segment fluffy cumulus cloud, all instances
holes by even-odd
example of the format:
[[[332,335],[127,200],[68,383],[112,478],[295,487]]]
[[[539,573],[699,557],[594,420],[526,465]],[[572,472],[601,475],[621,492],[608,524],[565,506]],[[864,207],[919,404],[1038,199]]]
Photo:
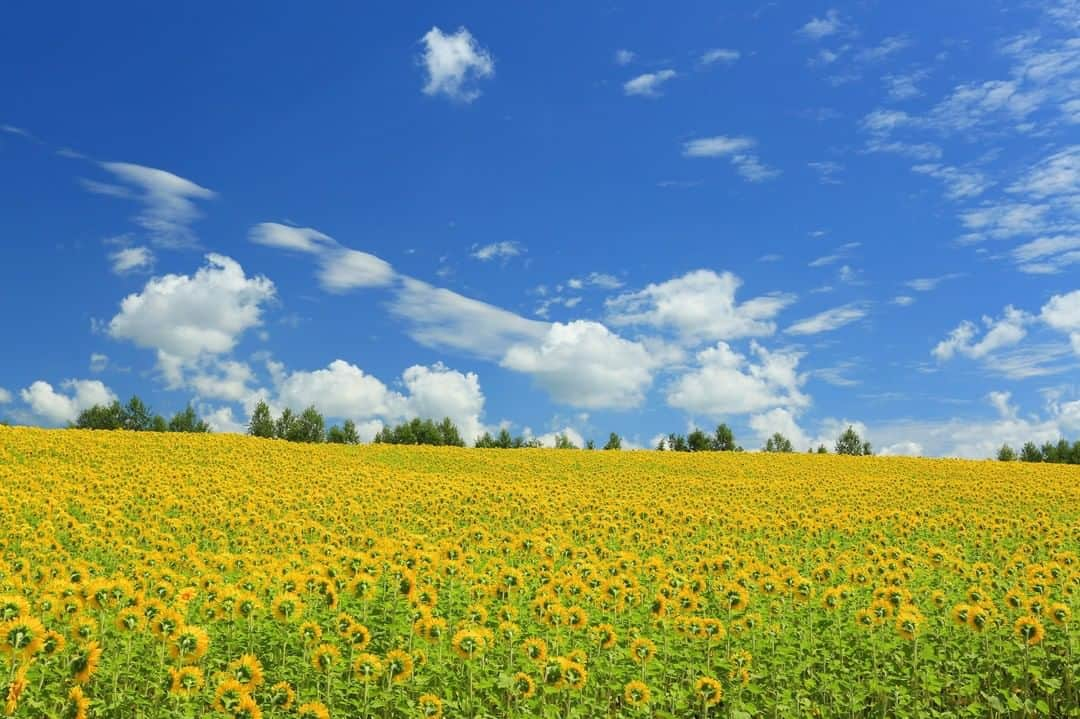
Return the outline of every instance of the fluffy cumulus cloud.
[[[106,162],[99,165],[112,175],[121,185],[91,181],[83,181],[84,188],[92,192],[109,196],[134,199],[142,205],[142,209],[134,218],[137,225],[144,229],[155,244],[168,247],[181,247],[195,245],[195,237],[190,226],[201,215],[194,201],[215,198],[214,192],[180,176],[164,170],[123,162]]]
[[[663,85],[676,77],[677,73],[673,70],[667,69],[656,72],[641,74],[624,83],[623,88],[626,95],[654,98],[661,96],[661,89]]]
[[[427,80],[422,91],[428,95],[443,95],[457,101],[469,103],[478,98],[481,93],[476,87],[476,81],[494,75],[495,63],[490,53],[479,45],[468,30],[463,27],[452,34],[445,33],[437,27],[433,27],[420,41],[425,45],[421,61],[426,71]]]
[[[225,256],[211,253],[206,256],[206,264],[192,275],[170,274],[150,279],[141,291],[127,296],[121,301],[120,310],[106,326],[112,338],[129,340],[138,346],[158,351],[160,369],[176,383],[181,368],[202,358],[231,352],[245,331],[260,325],[264,305],[275,298],[274,282],[265,277],[248,277],[239,263]]]
[[[38,380],[20,392],[21,399],[25,402],[36,419],[51,425],[58,425],[74,421],[82,410],[101,404],[108,404],[117,399],[116,395],[99,380],[68,379],[61,384],[61,391],[57,391],[50,383]]]
[[[769,351],[756,342],[751,342],[751,357],[738,352],[725,342],[720,342],[715,346],[704,350],[697,355],[698,366],[679,377],[673,382],[667,393],[667,404],[693,414],[713,418],[752,413],[760,414],[775,408],[785,408],[792,412],[796,412],[808,406],[811,399],[800,390],[807,376],[798,372],[798,365],[803,356],[800,352],[788,350]]]
[[[731,272],[716,273],[711,270],[698,270],[665,282],[650,284],[640,291],[621,294],[608,300],[606,305],[609,321],[615,325],[646,325],[661,329],[672,329],[688,342],[738,339],[771,335],[776,331],[774,318],[796,298],[788,294],[770,294],[737,303],[735,294],[743,282]]]
[[[1072,348],[1076,354],[1080,356],[1080,289],[1066,294],[1053,296],[1041,309],[1040,318],[1046,325],[1055,330],[1065,333],[1069,336]]]
[[[579,320],[565,324],[555,322],[539,342],[517,344],[509,348],[501,362],[504,367],[528,374],[558,402],[581,408],[629,408],[640,404],[652,380],[652,372],[656,362],[642,344],[621,338],[599,323]]]
[[[813,17],[798,30],[798,34],[811,40],[820,40],[839,33],[845,29],[845,25],[841,19],[839,14],[834,8],[827,11],[824,17]]]
[[[12,394],[6,389],[0,386],[0,404],[7,404],[12,402]]]
[[[748,422],[750,427],[755,433],[760,445],[764,445],[767,440],[775,433],[781,433],[791,441],[795,451],[801,451],[811,446],[811,440],[802,429],[797,421],[796,413],[790,409],[782,407],[777,407],[765,412],[751,415]]]
[[[947,337],[939,342],[932,350],[932,355],[940,361],[947,361],[960,354],[973,359],[980,359],[999,349],[1017,344],[1027,335],[1026,327],[1033,319],[1031,315],[1010,305],[1006,307],[1001,318],[985,316],[981,319],[986,331],[981,335],[978,326],[973,322],[965,321],[952,330]]]
[[[380,380],[347,361],[339,359],[332,362],[325,368],[312,371],[294,371],[283,376],[278,386],[277,404],[298,411],[312,403],[328,417],[353,419],[362,430],[361,435],[369,439],[385,423],[393,423],[414,417],[431,418],[437,421],[447,416],[453,420],[467,441],[471,441],[484,431],[482,420],[485,400],[476,373],[462,373],[439,364],[430,366],[415,365],[405,370],[401,377],[406,393],[391,390]]]

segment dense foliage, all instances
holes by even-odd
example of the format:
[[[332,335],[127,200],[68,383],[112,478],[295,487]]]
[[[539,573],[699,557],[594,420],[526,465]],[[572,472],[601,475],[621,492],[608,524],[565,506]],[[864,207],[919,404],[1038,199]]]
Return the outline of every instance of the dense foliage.
[[[0,638],[8,715],[19,717],[270,718],[543,717],[1076,717],[1080,698],[1076,681],[1080,488],[1072,468],[1041,464],[751,453],[561,452],[475,452],[455,448],[372,446],[353,448],[257,441],[239,436],[49,431],[0,427],[0,486],[4,556],[0,585]]]
[[[1019,454],[1008,444],[1004,444],[998,452],[997,459],[1001,461],[1011,461],[1018,460],[1028,462],[1042,462],[1062,464],[1080,464],[1080,439],[1070,444],[1066,439],[1062,438],[1055,442],[1046,442],[1040,446],[1030,441],[1023,445]]]
[[[209,425],[198,416],[190,404],[167,421],[160,415],[154,414],[138,396],[132,396],[126,404],[122,405],[117,401],[104,405],[95,405],[80,412],[72,427],[82,429],[172,432],[205,433],[210,431]]]

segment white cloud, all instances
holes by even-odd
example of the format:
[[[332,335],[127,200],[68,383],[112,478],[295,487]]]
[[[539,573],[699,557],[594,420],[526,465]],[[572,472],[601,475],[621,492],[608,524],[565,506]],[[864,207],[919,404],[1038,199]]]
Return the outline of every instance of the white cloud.
[[[1026,203],[996,203],[960,213],[961,222],[968,229],[978,234],[967,239],[968,242],[977,241],[985,236],[997,239],[1041,232],[1046,226],[1046,216],[1050,208],[1046,205],[1037,205]]]
[[[916,457],[924,455],[924,450],[922,445],[917,442],[906,440],[882,447],[878,453],[883,456],[909,456]]]
[[[13,398],[10,392],[4,388],[0,386],[0,404],[4,404],[11,403]]]
[[[401,287],[389,305],[391,313],[409,323],[406,331],[415,341],[427,346],[453,348],[491,359],[501,359],[510,346],[520,342],[540,342],[549,329],[547,323],[527,319],[506,310],[412,278],[402,278]]]
[[[520,343],[509,348],[502,360],[502,366],[528,374],[558,402],[581,408],[629,408],[640,404],[652,380],[652,370],[657,363],[642,344],[624,339],[613,333],[600,323],[579,320],[565,324],[554,322],[540,342]]]
[[[784,333],[796,335],[810,335],[834,330],[851,323],[862,319],[867,316],[868,310],[864,304],[853,303],[830,309],[798,321],[785,329]]]
[[[330,292],[339,293],[358,288],[379,287],[391,284],[396,279],[396,274],[390,264],[375,255],[347,248],[340,248],[321,254],[321,267],[318,273],[319,280],[323,288]]]
[[[520,255],[524,250],[519,243],[512,241],[504,241],[481,246],[474,245],[469,255],[475,259],[482,261],[487,261],[500,258],[507,258]]]
[[[965,321],[952,330],[949,335],[935,346],[931,353],[938,361],[948,361],[958,354],[974,359],[980,359],[999,349],[1017,344],[1027,335],[1026,327],[1033,319],[1031,315],[1010,305],[1005,308],[1002,317],[997,319],[987,316],[981,318],[986,331],[981,340],[975,341],[979,333],[978,327],[970,321]]]
[[[430,367],[415,365],[405,370],[402,377],[408,391],[407,408],[409,414],[438,421],[448,416],[454,422],[464,439],[470,444],[485,431],[481,419],[483,415],[485,399],[480,387],[478,376],[474,373],[461,373],[438,363]]]
[[[328,235],[312,228],[303,228],[269,222],[254,225],[249,232],[249,240],[257,244],[288,250],[301,252],[315,256],[319,265],[317,276],[323,289],[332,293],[341,293],[358,288],[381,287],[392,284],[397,276],[391,265],[384,260],[374,255],[345,247]]]
[[[494,73],[495,62],[490,53],[478,44],[468,30],[463,27],[453,34],[444,34],[438,27],[434,27],[421,39],[425,46],[422,61],[427,71],[427,81],[422,91],[428,95],[444,95],[454,100],[468,103],[478,98],[481,93],[475,86],[476,80],[491,77]]]
[[[860,51],[855,56],[857,61],[866,63],[879,62],[904,49],[911,45],[911,39],[905,36],[891,36],[885,38],[877,45]]]
[[[793,448],[796,452],[802,451],[811,446],[811,441],[796,421],[796,416],[790,409],[778,407],[762,413],[751,415],[748,423],[758,438],[759,444],[763,446],[772,435],[778,432],[782,434],[792,442]]]
[[[617,65],[624,66],[633,62],[636,56],[634,52],[626,49],[617,49],[614,54],[614,61]]]
[[[744,153],[757,145],[754,139],[746,137],[714,136],[691,140],[684,143],[683,154],[688,157],[724,157]]]
[[[850,256],[852,251],[861,246],[861,242],[851,242],[840,246],[831,254],[819,257],[811,261],[808,266],[814,268],[827,266],[835,263]]]
[[[1073,250],[1080,249],[1080,235],[1058,235],[1047,237],[1041,237],[1014,248],[1011,253],[1014,259],[1019,263],[1023,264]]]
[[[745,179],[752,182],[760,182],[775,178],[780,174],[779,170],[764,165],[757,156],[749,151],[756,146],[756,140],[746,137],[715,136],[690,140],[683,144],[683,156],[695,158],[726,158]]]
[[[1066,294],[1053,296],[1041,309],[1040,318],[1047,326],[1058,331],[1068,334],[1075,354],[1080,355],[1080,289]]]
[[[799,29],[798,33],[812,40],[818,40],[838,33],[845,28],[838,12],[833,9],[829,9],[823,18],[814,17]]]
[[[1039,199],[1064,195],[1077,195],[1080,191],[1080,145],[1072,145],[1045,158],[1033,167],[1018,181],[1009,187],[1009,192],[1023,194]]]
[[[911,170],[940,180],[946,185],[946,197],[951,200],[966,199],[980,195],[993,184],[982,172],[976,170],[970,171],[964,171],[954,167],[932,163],[915,165]]]
[[[577,430],[569,426],[565,426],[564,428],[536,436],[535,437],[543,447],[551,448],[555,447],[558,435],[565,435],[568,440],[576,447],[581,448],[585,447],[585,439]],[[530,434],[525,434],[526,439],[532,438]]]
[[[912,296],[901,295],[893,298],[891,301],[892,304],[903,307],[909,306],[915,302],[915,300]]]
[[[661,86],[677,76],[676,71],[666,69],[657,72],[641,74],[624,83],[623,88],[626,95],[630,96],[659,97]]]
[[[595,272],[591,272],[589,275],[583,278],[572,278],[567,281],[567,286],[573,289],[581,289],[588,286],[611,290],[621,288],[624,283],[618,278],[611,274]]]
[[[903,283],[908,287],[916,291],[923,292],[933,291],[937,286],[943,282],[963,277],[960,273],[947,273],[949,274],[926,278],[917,278]]]
[[[203,420],[207,422],[211,430],[216,433],[246,434],[248,428],[245,418],[234,418],[232,408],[228,406],[216,407],[202,406],[199,413]]]
[[[153,252],[147,247],[143,246],[122,248],[110,254],[111,269],[113,273],[120,275],[141,271],[149,271],[153,266],[155,259]]]
[[[158,350],[159,367],[172,383],[179,383],[179,373],[183,366],[206,356],[220,355],[231,351],[245,331],[261,324],[263,305],[276,297],[274,283],[266,277],[247,277],[239,264],[230,258],[213,253],[206,255],[206,264],[193,275],[170,274],[149,279],[141,292],[130,294],[122,300],[119,312],[108,322],[107,331],[114,338],[128,340],[141,347]]]
[[[89,368],[91,372],[96,373],[103,372],[107,367],[109,363],[109,359],[107,355],[100,353],[92,353],[90,357],[90,364]]]
[[[485,430],[481,420],[485,401],[476,373],[461,373],[438,363],[429,367],[417,365],[405,369],[402,378],[407,394],[392,391],[381,381],[348,362],[338,358],[326,368],[313,371],[295,371],[283,376],[278,387],[278,404],[299,411],[313,403],[326,417],[351,419],[365,429],[361,433],[364,439],[370,439],[384,423],[395,423],[415,417],[439,421],[447,416],[453,421],[467,442],[471,442]]]
[[[80,412],[95,405],[109,404],[117,399],[116,395],[99,380],[68,379],[61,384],[61,389],[68,390],[68,394],[56,391],[50,383],[38,380],[20,392],[20,397],[30,408],[35,417],[49,424],[57,425],[75,421]]]
[[[902,101],[912,99],[923,94],[917,85],[930,75],[925,71],[917,71],[908,74],[900,75],[887,75],[882,78],[890,99],[894,101]]]
[[[806,375],[798,373],[797,366],[803,355],[799,352],[784,350],[770,352],[756,342],[751,342],[751,354],[757,359],[756,363],[723,341],[697,354],[698,367],[677,378],[667,392],[667,404],[694,414],[715,418],[731,415],[763,412],[778,407],[796,411],[809,405],[810,400],[800,389]]]
[[[816,171],[822,184],[841,184],[842,180],[837,177],[844,169],[840,163],[833,161],[813,161],[807,163],[808,167]]]
[[[245,401],[252,397],[254,391],[250,385],[256,378],[249,365],[243,362],[231,360],[219,360],[211,363],[202,363],[187,379],[187,384],[202,398],[211,398],[235,401]]]
[[[249,240],[254,243],[277,248],[317,254],[327,249],[337,247],[338,243],[331,237],[313,228],[298,227],[271,222],[264,222],[255,225],[249,231]]]
[[[742,54],[737,50],[722,48],[714,48],[703,53],[700,59],[701,64],[706,65],[710,65],[716,63],[731,64],[738,60]]]
[[[194,201],[215,198],[214,192],[180,176],[163,170],[130,163],[116,162],[105,162],[100,165],[132,189],[120,188],[102,183],[84,182],[84,186],[90,191],[114,196],[133,197],[143,204],[143,210],[134,218],[136,223],[146,230],[154,243],[166,247],[188,247],[197,243],[189,226],[201,216]]]
[[[688,341],[730,340],[771,335],[777,330],[773,319],[795,300],[794,295],[784,294],[763,295],[740,303],[736,302],[735,295],[743,281],[730,272],[716,273],[711,270],[697,270],[665,282],[650,284],[641,291],[626,293],[610,299],[605,303],[610,323],[617,325],[648,325],[660,328],[673,329]]]

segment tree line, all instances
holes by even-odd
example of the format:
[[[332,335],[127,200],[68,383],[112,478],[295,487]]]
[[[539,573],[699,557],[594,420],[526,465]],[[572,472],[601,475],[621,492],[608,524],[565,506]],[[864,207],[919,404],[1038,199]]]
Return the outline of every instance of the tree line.
[[[1080,439],[1070,444],[1066,439],[1062,438],[1055,442],[1047,442],[1039,446],[1029,440],[1023,445],[1018,453],[1007,443],[1002,445],[997,454],[997,460],[1004,461],[1040,462],[1067,464],[1080,464]]]
[[[149,407],[137,396],[132,396],[124,406],[117,400],[105,405],[95,405],[80,412],[74,422],[69,423],[69,427],[80,429],[114,430],[201,433],[210,433],[210,427],[195,411],[190,404],[167,420],[162,415],[153,413]]]
[[[351,420],[327,428],[324,417],[313,404],[298,414],[287,407],[275,418],[266,401],[258,401],[249,419],[247,431],[250,436],[306,443],[360,444],[360,439],[355,423]],[[152,411],[138,396],[133,396],[125,405],[116,400],[106,405],[95,405],[80,412],[72,427],[83,429],[210,433],[210,427],[189,404],[168,420]],[[437,423],[431,419],[414,418],[393,426],[384,426],[373,438],[373,443],[407,445],[468,446],[457,427],[449,417]],[[686,435],[671,433],[659,440],[656,450],[684,452],[721,451],[743,452],[743,447],[736,443],[733,430],[722,422],[711,435],[697,428]],[[1046,443],[1040,448],[1030,442],[1024,445],[1019,456],[1006,444],[999,452],[998,459],[1011,460],[1080,463],[1080,441],[1070,445],[1062,439],[1058,444]],[[537,437],[513,436],[505,427],[494,435],[486,431],[472,443],[475,448],[504,449],[538,448],[544,446]],[[834,446],[834,453],[848,455],[871,455],[871,444],[862,439],[850,425],[838,438]],[[773,453],[795,452],[792,442],[778,431],[768,438],[761,451]],[[565,432],[554,435],[555,449],[580,449]],[[613,431],[601,450],[620,450],[624,441]],[[596,450],[596,443],[590,439],[583,444],[586,450]],[[823,444],[813,451],[824,454],[830,452]]]

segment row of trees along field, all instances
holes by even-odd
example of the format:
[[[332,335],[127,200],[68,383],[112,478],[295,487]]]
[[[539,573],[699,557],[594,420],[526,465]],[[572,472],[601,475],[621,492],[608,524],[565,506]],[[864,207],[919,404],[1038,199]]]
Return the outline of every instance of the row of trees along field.
[[[190,404],[167,421],[163,416],[156,414],[137,396],[133,396],[122,406],[118,400],[106,405],[95,405],[80,412],[76,419],[70,426],[82,429],[176,432],[204,433],[210,431],[209,425],[198,416]]]
[[[1047,442],[1039,446],[1030,441],[1024,444],[1018,454],[1009,444],[1005,444],[998,450],[997,459],[1003,461],[1043,462],[1069,464],[1080,464],[1080,440],[1070,443],[1062,438],[1057,443]]]

